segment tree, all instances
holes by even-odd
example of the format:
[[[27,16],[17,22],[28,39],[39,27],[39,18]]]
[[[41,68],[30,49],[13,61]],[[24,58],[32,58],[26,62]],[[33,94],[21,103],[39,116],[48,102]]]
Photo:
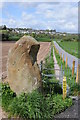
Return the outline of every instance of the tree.
[[[6,30],[7,29],[6,25],[3,25],[3,30]]]

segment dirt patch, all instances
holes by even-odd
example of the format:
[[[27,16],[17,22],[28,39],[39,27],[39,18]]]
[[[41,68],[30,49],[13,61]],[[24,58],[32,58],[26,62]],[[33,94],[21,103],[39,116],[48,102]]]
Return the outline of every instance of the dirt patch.
[[[9,49],[9,48],[13,46],[15,42],[2,42],[2,72],[5,72],[6,70],[7,57]],[[40,42],[40,48],[38,54],[37,59],[38,65],[42,59],[43,60],[48,53],[49,53],[50,47],[50,42]],[[0,58],[1,60],[1,56]],[[0,44],[1,44],[1,43],[0,42]]]

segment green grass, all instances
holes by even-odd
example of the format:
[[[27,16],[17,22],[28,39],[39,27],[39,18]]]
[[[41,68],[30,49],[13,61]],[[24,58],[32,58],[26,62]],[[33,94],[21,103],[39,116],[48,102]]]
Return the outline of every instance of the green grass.
[[[38,38],[37,36],[36,40],[42,42],[51,42],[53,40],[47,37],[40,37]]]
[[[61,42],[57,42],[64,50],[73,55],[77,57],[78,59],[79,55],[79,51],[78,46],[79,42],[72,41],[68,42],[70,41],[63,41]]]
[[[6,30],[0,30],[0,33],[8,33],[8,31]]]

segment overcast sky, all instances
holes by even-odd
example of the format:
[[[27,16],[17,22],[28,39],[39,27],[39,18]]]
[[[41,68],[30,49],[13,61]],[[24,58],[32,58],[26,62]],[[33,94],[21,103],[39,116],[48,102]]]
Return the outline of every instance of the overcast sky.
[[[50,2],[32,2],[3,2],[5,3],[0,3],[0,9],[2,9],[2,18],[0,12],[0,25],[4,24],[8,26],[6,27],[23,27],[37,29],[55,29],[60,32],[71,32],[73,33],[78,32],[78,3],[76,2]]]

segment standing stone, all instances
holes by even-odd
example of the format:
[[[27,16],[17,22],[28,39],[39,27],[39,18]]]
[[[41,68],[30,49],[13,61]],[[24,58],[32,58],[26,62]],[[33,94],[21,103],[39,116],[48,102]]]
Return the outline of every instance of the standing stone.
[[[33,38],[29,36],[23,36],[20,40],[15,43],[13,47],[9,50],[8,59],[7,65],[8,81],[9,84],[11,89],[15,92],[17,93],[15,94],[20,94],[22,92],[30,92],[35,89],[41,87],[41,77],[39,68],[37,62],[37,54],[40,47],[40,44]]]

